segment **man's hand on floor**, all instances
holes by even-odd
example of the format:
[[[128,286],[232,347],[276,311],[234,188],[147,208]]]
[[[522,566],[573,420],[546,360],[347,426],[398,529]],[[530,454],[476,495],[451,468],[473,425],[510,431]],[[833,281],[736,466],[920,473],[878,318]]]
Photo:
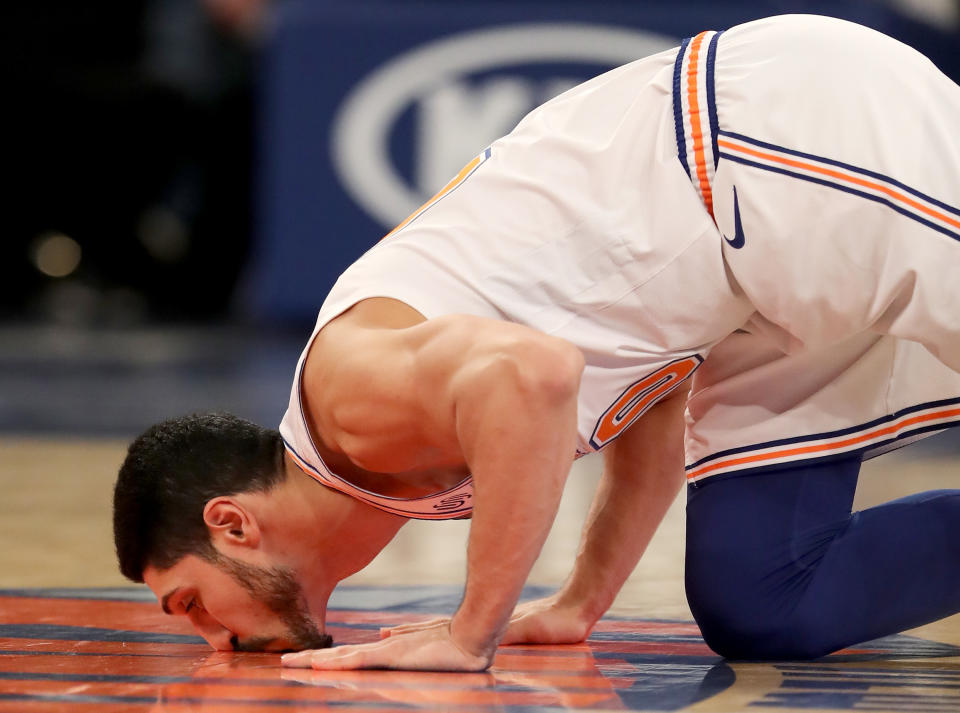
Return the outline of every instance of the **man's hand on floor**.
[[[505,645],[526,643],[533,644],[568,644],[579,643],[586,639],[592,628],[592,622],[585,618],[578,608],[561,604],[557,601],[557,595],[527,602],[517,605],[512,616],[507,630],[500,644]],[[385,639],[408,635],[414,632],[449,627],[450,618],[439,618],[423,622],[381,629],[381,636]]]
[[[475,672],[487,670],[493,658],[477,656],[463,650],[452,640],[448,623],[444,626],[436,626],[393,636],[371,644],[348,645],[327,649],[305,651],[283,655],[282,666],[322,670],[365,669],[385,669],[464,672]]]

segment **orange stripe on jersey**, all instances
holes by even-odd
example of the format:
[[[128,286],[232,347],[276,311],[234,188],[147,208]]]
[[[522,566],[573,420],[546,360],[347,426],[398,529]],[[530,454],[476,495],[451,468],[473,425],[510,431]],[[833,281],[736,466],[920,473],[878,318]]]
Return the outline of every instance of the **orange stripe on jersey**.
[[[688,480],[701,477],[723,468],[741,466],[758,467],[769,461],[797,456],[808,456],[825,455],[832,451],[840,451],[866,442],[875,438],[893,434],[901,429],[945,418],[960,417],[960,408],[952,408],[919,415],[842,440],[805,446],[798,446],[760,454],[740,456],[721,460],[703,466],[687,473]]]
[[[702,32],[691,41],[687,80],[687,91],[694,152],[694,160],[699,184],[705,205],[712,218],[713,217],[712,196],[712,190],[707,176],[706,159],[704,151],[704,140],[700,117],[700,108],[698,96],[698,67],[699,55],[702,44],[709,32]]]
[[[387,234],[384,238],[389,237],[406,226],[426,210],[449,193],[467,178],[472,171],[490,156],[489,149],[476,157],[460,170],[461,171],[438,192],[411,214],[403,221]]]
[[[960,229],[960,220],[940,211],[931,208],[884,184],[862,178],[834,169],[820,166],[800,160],[786,157],[732,143],[721,138],[717,144],[723,148],[736,152],[764,159],[785,165],[806,170],[823,175],[842,180],[867,188],[878,191],[927,215],[942,221]]]

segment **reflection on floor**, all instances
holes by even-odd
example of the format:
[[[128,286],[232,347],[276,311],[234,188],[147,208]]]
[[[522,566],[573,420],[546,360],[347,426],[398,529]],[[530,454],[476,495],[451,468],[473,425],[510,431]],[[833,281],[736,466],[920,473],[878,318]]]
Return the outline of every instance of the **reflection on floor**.
[[[510,713],[575,710],[684,711],[785,710],[947,711],[960,709],[960,647],[905,635],[887,637],[810,663],[744,663],[724,661],[705,646],[693,622],[633,619],[604,619],[586,644],[571,646],[518,646],[501,648],[490,673],[466,675],[377,671],[361,672],[320,672],[280,669],[278,655],[214,653],[191,632],[187,622],[163,615],[147,590],[130,588],[101,590],[0,590],[0,711],[276,711],[342,709],[353,711],[500,711]],[[340,644],[376,640],[379,627],[450,612],[456,607],[458,590],[448,587],[354,588],[337,592],[330,618],[330,630]]]

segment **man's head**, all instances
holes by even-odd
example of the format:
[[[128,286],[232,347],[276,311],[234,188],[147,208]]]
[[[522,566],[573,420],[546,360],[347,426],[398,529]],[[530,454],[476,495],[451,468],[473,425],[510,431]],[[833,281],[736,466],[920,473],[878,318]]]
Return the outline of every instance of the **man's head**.
[[[206,414],[173,419],[151,427],[132,443],[118,476],[114,494],[114,536],[121,572],[134,581],[148,583],[168,613],[186,615],[210,643],[219,649],[314,648],[330,645],[330,637],[322,634],[312,620],[304,593],[292,568],[265,551],[260,513],[270,513],[268,498],[286,483],[284,451],[279,433],[226,414]]]

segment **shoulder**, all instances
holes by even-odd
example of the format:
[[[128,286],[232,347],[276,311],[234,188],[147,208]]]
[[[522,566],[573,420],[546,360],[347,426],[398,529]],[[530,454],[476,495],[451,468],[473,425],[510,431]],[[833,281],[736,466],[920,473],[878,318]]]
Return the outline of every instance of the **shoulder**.
[[[542,384],[577,381],[583,368],[583,354],[569,342],[523,325],[474,315],[454,314],[427,320],[410,307],[398,301],[378,298],[360,303],[322,329],[307,358],[304,370],[304,388],[331,406],[342,400],[371,399],[450,399],[457,387],[499,374],[514,375],[520,380]]]
[[[371,298],[358,303],[325,326],[317,336],[307,359],[308,368],[318,369],[331,368],[335,365],[355,369],[373,368],[384,350],[397,358],[390,360],[401,362],[405,353],[415,353],[419,362],[430,365],[433,358],[445,362],[456,362],[484,357],[501,356],[537,360],[568,360],[575,365],[582,360],[582,354],[570,342],[521,324],[469,314],[449,314],[428,319],[407,304],[391,298]]]

